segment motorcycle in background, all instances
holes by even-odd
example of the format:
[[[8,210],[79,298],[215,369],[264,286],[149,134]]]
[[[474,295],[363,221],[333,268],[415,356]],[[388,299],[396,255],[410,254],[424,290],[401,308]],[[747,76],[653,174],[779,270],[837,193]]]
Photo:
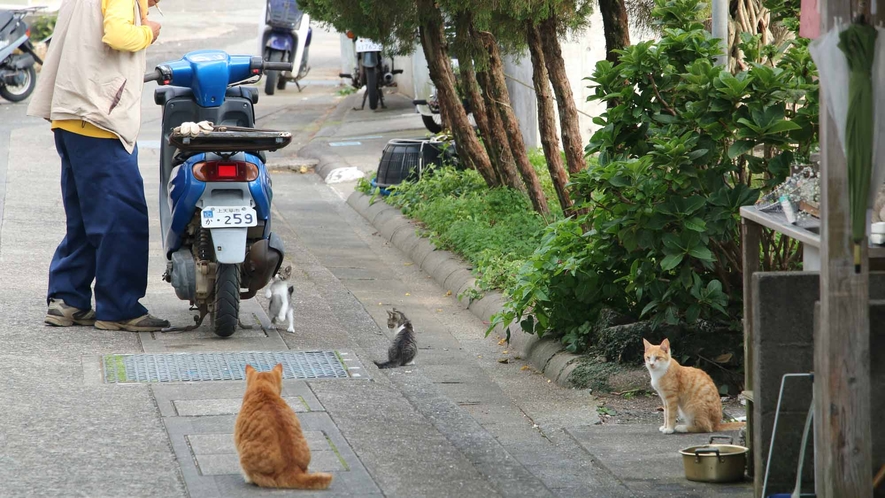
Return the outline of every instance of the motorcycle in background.
[[[0,96],[11,102],[19,102],[25,100],[33,91],[36,85],[36,76],[35,63],[43,63],[36,53],[30,39],[30,29],[24,21],[24,17],[29,14],[43,9],[42,7],[33,7],[20,9],[0,11],[0,56]],[[19,49],[22,53],[14,54]]]
[[[310,25],[310,17],[299,8],[296,0],[268,0],[266,7],[265,26],[261,42],[261,53],[264,59],[270,62],[291,62],[295,71],[268,71],[265,75],[265,93],[272,96],[277,89],[284,90],[289,81],[294,82],[299,91],[303,90],[298,82],[307,75],[310,70],[308,63],[308,57],[312,33]]]
[[[265,152],[285,148],[291,141],[291,133],[254,129],[254,105],[258,100],[258,88],[239,85],[270,71],[291,71],[290,62],[265,62],[260,57],[232,56],[218,49],[187,53],[182,59],[162,64],[144,76],[144,82],[157,81],[161,86],[154,91],[154,102],[163,107],[160,159],[160,228],[167,267],[163,278],[172,285],[178,298],[191,303],[199,312],[194,325],[183,330],[194,330],[208,314],[215,334],[224,337],[232,335],[240,324],[239,307],[241,299],[249,299],[266,286],[283,262],[284,249],[281,239],[271,229],[272,182],[265,165]]]
[[[412,101],[421,117],[426,129],[431,133],[436,134],[441,133],[446,126],[442,119],[440,111],[440,105],[435,85],[428,79],[421,89],[419,86],[418,77],[413,80],[415,83],[415,95],[420,95],[425,92],[428,96],[424,99],[416,99]],[[456,84],[460,84],[459,67],[458,60],[454,58],[450,60],[455,76]],[[468,118],[473,126],[476,126],[468,101],[462,97],[462,104],[468,114]]]
[[[350,79],[354,88],[359,89],[365,85],[366,89],[360,110],[364,109],[367,98],[370,109],[375,110],[380,102],[381,107],[385,108],[382,88],[394,84],[394,75],[403,73],[402,69],[393,69],[393,62],[392,58],[389,64],[385,64],[382,57],[383,45],[367,38],[355,37],[353,32],[348,31],[346,36],[354,41],[356,58],[356,63],[353,73],[349,74],[341,73],[338,77]]]

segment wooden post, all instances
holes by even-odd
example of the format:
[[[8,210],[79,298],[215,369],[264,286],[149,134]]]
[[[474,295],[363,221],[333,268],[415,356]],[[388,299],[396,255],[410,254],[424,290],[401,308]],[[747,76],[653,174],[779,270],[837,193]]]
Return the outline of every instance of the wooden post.
[[[822,200],[820,325],[816,333],[814,346],[815,394],[814,425],[816,495],[823,498],[869,498],[873,497],[872,478],[870,358],[869,344],[869,282],[867,240],[863,241],[862,273],[855,273],[849,213],[847,168],[845,155],[838,139],[834,122],[823,103],[820,108]],[[822,0],[820,4],[821,20],[821,34],[828,32],[838,18],[848,22],[863,12],[864,0]],[[878,2],[878,12],[883,13],[885,0],[872,0]]]
[[[757,445],[754,440],[754,412],[755,394],[753,390],[755,359],[753,346],[755,333],[754,329],[752,279],[754,274],[760,270],[760,246],[762,226],[743,217],[742,222],[742,244],[743,300],[744,360],[745,378],[744,387],[746,399],[746,414],[747,418],[746,433],[746,444],[750,450],[748,455],[747,468],[748,476],[753,477],[757,496],[761,495],[763,480],[763,473],[756,475],[756,469],[762,470],[761,459],[768,456],[762,454],[762,447]]]

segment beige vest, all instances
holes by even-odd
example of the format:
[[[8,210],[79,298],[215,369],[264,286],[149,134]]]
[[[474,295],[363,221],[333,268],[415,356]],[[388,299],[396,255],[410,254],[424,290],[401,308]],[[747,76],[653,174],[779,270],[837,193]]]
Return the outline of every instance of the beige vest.
[[[102,0],[62,0],[52,40],[28,109],[29,115],[52,120],[83,120],[118,136],[127,151],[132,154],[140,127],[141,101],[145,68],[145,50],[134,53],[114,50],[102,42],[103,32]],[[141,25],[141,16],[138,2],[133,0],[135,25]]]

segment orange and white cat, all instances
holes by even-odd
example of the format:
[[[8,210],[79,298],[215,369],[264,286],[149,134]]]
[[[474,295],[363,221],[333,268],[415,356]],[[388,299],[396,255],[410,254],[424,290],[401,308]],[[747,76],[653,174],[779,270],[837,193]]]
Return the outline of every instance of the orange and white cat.
[[[261,487],[309,489],[325,489],[329,487],[333,476],[327,473],[306,473],[311,457],[309,449],[298,419],[294,412],[281,397],[283,368],[279,363],[271,372],[258,372],[251,365],[246,366],[246,389],[241,409],[236,421],[234,438],[243,474],[247,483],[253,483]]]
[[[662,400],[664,407],[664,425],[658,429],[665,434],[690,432],[697,433],[740,429],[745,423],[722,423],[722,407],[719,393],[713,381],[707,373],[697,368],[683,366],[671,357],[670,342],[666,339],[657,347],[643,338],[645,349],[645,365],[651,376],[651,384]],[[677,412],[684,423],[677,426]]]

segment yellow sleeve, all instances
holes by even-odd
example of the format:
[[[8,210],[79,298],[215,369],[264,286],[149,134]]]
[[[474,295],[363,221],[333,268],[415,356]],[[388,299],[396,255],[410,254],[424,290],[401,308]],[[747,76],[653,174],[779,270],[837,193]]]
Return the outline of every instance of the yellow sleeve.
[[[132,52],[136,52],[146,49],[153,42],[153,33],[149,26],[135,26],[134,14],[135,10],[133,0],[102,0],[103,14],[104,19],[103,24],[104,35],[102,41],[114,50]]]

